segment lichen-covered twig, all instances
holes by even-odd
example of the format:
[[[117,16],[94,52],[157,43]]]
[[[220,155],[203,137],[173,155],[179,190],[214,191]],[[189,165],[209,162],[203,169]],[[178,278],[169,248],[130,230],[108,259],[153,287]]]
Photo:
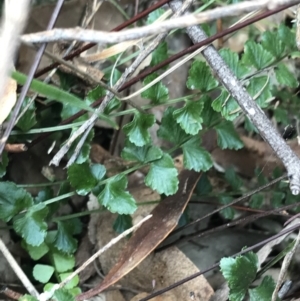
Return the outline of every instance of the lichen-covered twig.
[[[125,30],[121,32],[110,32],[89,30],[85,30],[80,28],[60,29],[54,29],[50,31],[46,31],[28,34],[22,36],[22,42],[27,44],[36,43],[54,42],[64,40],[76,40],[84,42],[103,43],[118,43],[130,40],[139,39],[151,35],[166,32],[178,28],[182,28],[215,20],[220,18],[236,16],[240,14],[271,7],[276,7],[278,1],[262,0],[258,0],[256,1],[244,1],[240,3],[225,6],[196,14],[191,14],[179,18],[167,20],[162,22],[136,28]],[[292,3],[296,4],[300,2],[296,0],[290,0],[288,1],[280,1],[280,3]]]
[[[202,53],[218,79],[232,96],[233,96],[247,116],[259,131],[264,140],[268,142],[276,154],[282,161],[287,171],[290,182],[290,187],[292,194],[296,195],[300,193],[300,160],[297,156],[286,143],[280,135],[275,129],[270,121],[266,116],[262,110],[256,103],[227,65],[214,47],[211,45],[204,49]],[[193,43],[197,43],[207,38],[206,35],[200,26],[190,26],[186,30]],[[182,1],[178,0],[170,2],[171,9],[174,11],[178,10],[182,6]]]

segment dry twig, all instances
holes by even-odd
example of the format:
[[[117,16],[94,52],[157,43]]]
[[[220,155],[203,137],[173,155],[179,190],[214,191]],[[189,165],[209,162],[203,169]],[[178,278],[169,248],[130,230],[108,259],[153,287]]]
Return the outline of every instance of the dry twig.
[[[17,262],[11,254],[5,245],[1,238],[0,239],[0,249],[3,254],[3,255],[9,263],[11,267],[18,277],[23,284],[24,286],[31,295],[37,298],[39,298],[39,294],[26,275],[20,267]]]
[[[246,1],[239,3],[217,8],[196,14],[191,14],[181,17],[173,18],[169,20],[155,24],[152,24],[147,26],[130,29],[119,32],[110,32],[90,30],[84,30],[80,28],[64,29],[54,29],[50,31],[45,31],[36,33],[28,34],[22,36],[22,42],[27,44],[36,43],[54,42],[64,40],[75,40],[84,42],[103,43],[118,43],[130,40],[140,39],[140,38],[155,34],[166,32],[175,29],[182,28],[207,22],[226,17],[238,16],[243,13],[249,12],[260,9],[272,7],[274,8],[283,2],[286,3],[296,4],[300,2],[296,0],[280,1],[261,0],[259,1]]]

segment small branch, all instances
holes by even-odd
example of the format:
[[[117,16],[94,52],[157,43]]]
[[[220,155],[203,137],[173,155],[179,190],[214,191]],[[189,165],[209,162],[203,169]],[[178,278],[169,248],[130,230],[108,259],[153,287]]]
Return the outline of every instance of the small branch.
[[[76,40],[84,42],[103,43],[118,43],[130,40],[140,39],[140,38],[155,34],[166,32],[175,29],[182,28],[207,22],[226,17],[238,16],[243,13],[250,12],[260,9],[272,7],[273,9],[283,2],[294,4],[300,3],[297,0],[281,1],[259,0],[261,1],[248,1],[217,8],[196,14],[189,14],[185,16],[172,19],[156,24],[152,24],[147,26],[125,30],[121,32],[110,32],[90,30],[84,30],[80,28],[64,29],[55,29],[48,31],[23,35],[21,39],[23,43],[29,44],[36,43],[56,42],[63,40]]]
[[[283,261],[281,269],[278,278],[278,282],[277,280],[276,286],[272,295],[272,297],[271,301],[276,301],[278,298],[278,293],[282,284],[283,283],[287,273],[288,268],[297,249],[300,243],[300,231],[299,229],[298,234],[293,247],[286,255]]]
[[[214,47],[211,45],[201,52],[208,63],[219,80],[227,90],[236,100],[244,112],[259,131],[263,139],[268,142],[274,151],[281,160],[287,170],[290,182],[290,187],[292,194],[296,195],[300,193],[300,160],[297,156],[286,143],[280,135],[274,128],[272,124],[261,109],[252,98],[227,65]],[[187,28],[187,32],[193,43],[197,43],[208,38],[200,26],[192,26]],[[169,4],[174,12],[181,7],[183,1],[175,0]]]
[[[0,239],[0,249],[6,259],[15,273],[23,284],[29,293],[33,296],[37,298],[39,298],[39,294],[35,288],[25,274],[18,264],[5,245],[1,238]]]
[[[152,215],[149,215],[144,218],[138,223],[132,227],[128,229],[118,236],[112,239],[109,243],[99,250],[86,261],[77,269],[75,271],[59,284],[57,285],[49,292],[42,293],[39,300],[47,300],[51,298],[56,290],[63,287],[77,275],[82,271],[91,263],[103,253],[106,251],[119,241],[134,231],[138,228],[146,221],[152,217]]]
[[[68,151],[74,141],[81,135],[86,131],[90,130],[92,125],[94,124],[98,117],[98,114],[103,112],[106,107],[113,97],[112,93],[108,92],[104,99],[93,115],[73,134],[66,143],[52,159],[49,165],[53,164],[54,165],[58,166],[60,161],[63,157]],[[130,77],[139,66],[146,58],[149,54],[153,52],[158,46],[166,37],[169,34],[164,33],[157,36],[151,44],[141,52],[132,64],[132,65],[128,67],[114,86],[113,89],[117,91],[122,87],[128,77]],[[176,18],[180,15],[184,13],[192,3],[194,0],[186,0],[180,9],[174,14],[172,18]]]

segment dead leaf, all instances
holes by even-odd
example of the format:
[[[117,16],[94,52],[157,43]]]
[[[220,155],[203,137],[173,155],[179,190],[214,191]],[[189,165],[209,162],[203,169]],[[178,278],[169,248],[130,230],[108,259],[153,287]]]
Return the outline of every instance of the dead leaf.
[[[176,226],[181,215],[186,207],[195,186],[200,177],[200,174],[193,171],[185,171],[180,174],[180,182],[178,192],[174,195],[166,198],[157,205],[151,213],[153,217],[147,221],[133,234],[118,260],[116,265],[112,268],[101,284],[90,290],[76,297],[76,301],[87,299],[99,293],[119,280],[137,266],[145,257],[151,253]]]
[[[5,90],[4,95],[0,101],[0,126],[6,118],[7,118],[10,113],[12,109],[15,104],[17,97],[16,91],[17,89],[17,85],[16,81],[10,78],[7,81],[7,85]]]

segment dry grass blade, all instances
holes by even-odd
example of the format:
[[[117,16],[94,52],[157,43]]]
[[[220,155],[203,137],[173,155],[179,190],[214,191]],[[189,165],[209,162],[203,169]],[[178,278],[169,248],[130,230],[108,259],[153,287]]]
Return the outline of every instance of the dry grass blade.
[[[194,188],[200,177],[200,174],[193,171],[184,170],[180,176],[180,182],[178,192],[174,195],[167,197],[151,212],[152,218],[144,223],[133,235],[128,242],[117,263],[111,270],[105,278],[102,283],[89,291],[77,296],[76,301],[87,299],[101,292],[119,280],[133,269],[160,244],[177,225],[179,219],[192,195]]]

